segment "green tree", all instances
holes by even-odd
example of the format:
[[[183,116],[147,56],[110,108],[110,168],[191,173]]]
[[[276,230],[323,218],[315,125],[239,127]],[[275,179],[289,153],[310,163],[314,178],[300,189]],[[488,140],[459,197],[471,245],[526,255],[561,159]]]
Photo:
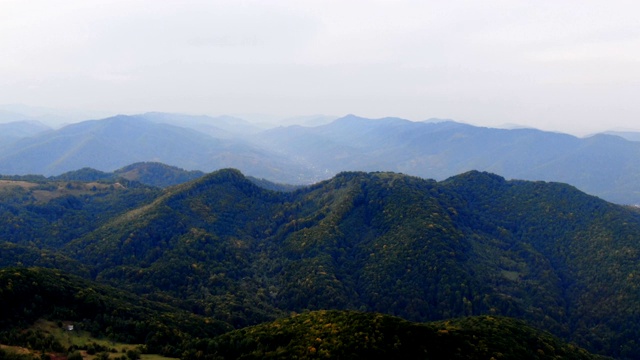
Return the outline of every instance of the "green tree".
[[[128,359],[131,360],[136,360],[140,359],[140,355],[141,355],[139,350],[135,349],[136,350],[128,350],[126,353]]]

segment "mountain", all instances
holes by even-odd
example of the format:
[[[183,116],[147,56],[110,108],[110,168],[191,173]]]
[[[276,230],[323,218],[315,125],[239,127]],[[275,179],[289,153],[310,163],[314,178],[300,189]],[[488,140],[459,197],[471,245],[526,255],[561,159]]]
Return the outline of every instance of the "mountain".
[[[28,116],[23,114],[5,110],[0,109],[0,123],[20,122],[34,120]]]
[[[115,177],[122,178],[133,181],[137,181],[150,186],[166,187],[183,183],[196,179],[205,175],[202,171],[188,171],[175,167],[168,166],[160,163],[137,163],[129,165],[117,170],[113,173]]]
[[[5,187],[11,187],[11,184],[31,184],[27,186],[21,186],[25,189],[39,189],[38,184],[46,182],[55,184],[54,189],[63,187],[70,190],[80,182],[89,182],[94,187],[98,183],[100,188],[104,189],[105,185],[121,187],[123,182],[134,186],[138,183],[149,186],[163,188],[188,182],[204,176],[204,172],[194,170],[190,171],[156,162],[140,162],[123,167],[112,172],[105,172],[89,168],[84,168],[54,176],[46,177],[39,175],[26,175],[0,176],[0,183],[4,182]],[[250,181],[262,188],[277,191],[291,191],[301,188],[301,185],[292,185],[272,182],[262,178],[247,176]],[[46,189],[51,189],[49,184]]]
[[[91,119],[101,118],[109,116],[108,112],[91,111],[72,109],[60,109],[26,105],[22,104],[0,104],[0,122],[8,122],[25,120],[38,121],[50,126],[58,127],[63,124],[67,124]]]
[[[6,123],[0,123],[0,149],[22,138],[29,137],[51,130],[49,127],[37,121],[25,120],[20,121],[14,121]]]
[[[608,131],[603,133],[603,134],[608,135],[618,136],[626,139],[630,141],[640,141],[640,132],[636,131]]]
[[[157,159],[163,159],[170,164],[176,162],[175,151],[179,148],[184,149],[180,155],[194,157],[198,155],[196,144],[203,146],[212,140],[203,135],[183,129],[163,125],[153,126],[148,122],[124,116],[119,116],[99,121],[88,121],[67,126],[45,136],[23,139],[0,158],[0,168],[4,174],[17,174],[36,173],[46,175],[52,175],[98,164],[95,168],[105,171],[113,170],[134,162]]]
[[[46,131],[51,130],[51,128],[37,121],[30,121],[27,120],[23,121],[19,121],[4,123],[0,124],[1,138],[13,138],[17,139],[19,138],[33,136]]]
[[[75,185],[76,193],[55,197],[61,190],[37,200],[29,184],[6,190],[3,229],[11,254],[0,253],[1,264],[56,267],[55,261],[84,270],[79,275],[153,299],[158,300],[240,327],[271,321],[294,312],[333,309],[378,312],[420,322],[479,315],[515,317],[596,353],[625,358],[640,353],[636,340],[640,335],[640,297],[638,293],[640,214],[637,209],[610,204],[566,184],[507,180],[499,176],[473,171],[438,182],[394,173],[345,172],[318,184],[285,193],[263,189],[236,170],[221,170],[183,184],[161,190],[124,184],[122,188],[106,186],[102,196]],[[120,193],[130,200],[114,201]],[[61,220],[50,224],[48,216]]]
[[[10,175],[39,174],[49,176],[88,167],[103,171],[112,171],[133,163],[142,162],[161,162],[191,170],[198,169],[209,171],[230,166],[250,171],[253,176],[268,178],[276,178],[284,173],[294,175],[286,178],[293,180],[300,171],[289,171],[293,168],[289,161],[267,150],[258,148],[241,140],[230,140],[215,138],[193,130],[168,124],[153,122],[142,117],[130,116],[117,116],[109,119],[87,121],[71,125],[38,136],[22,139],[7,147],[0,157],[0,173]]]
[[[299,126],[273,129],[260,134],[260,143],[308,165],[318,179],[343,171],[353,170],[370,171],[394,171],[422,177],[440,180],[470,170],[489,171],[511,179],[555,181],[569,183],[584,191],[614,202],[625,204],[639,204],[640,198],[637,179],[640,173],[640,143],[602,134],[583,139],[564,134],[547,132],[531,129],[497,129],[478,127],[449,121],[439,122],[413,122],[397,118],[367,119],[350,115],[326,125],[308,128]]]
[[[330,123],[339,118],[340,117],[328,115],[310,115],[308,116],[298,116],[282,119],[275,123],[281,126],[293,126],[295,125],[311,127],[323,125]],[[270,128],[275,126],[269,126]]]
[[[153,122],[173,125],[193,129],[216,138],[223,138],[227,139],[236,138],[243,138],[249,135],[258,133],[264,129],[252,124],[245,120],[236,117],[226,116],[211,117],[202,115],[198,116],[179,114],[152,112],[136,116]]]
[[[125,166],[110,173],[88,168],[84,168],[77,170],[64,173],[57,176],[48,177],[52,181],[72,181],[93,182],[97,181],[108,182],[115,182],[122,180],[138,182],[149,186],[162,187],[166,187],[183,183],[193,180],[205,175],[202,171],[190,171],[156,162],[141,162]],[[20,179],[20,176],[14,176],[10,179]]]
[[[0,141],[0,174],[11,175],[37,174],[51,176],[87,167],[108,173],[133,163],[158,162],[188,170],[207,172],[229,167],[237,168],[248,175],[278,183],[309,184],[327,179],[342,171],[390,171],[439,180],[470,170],[488,171],[512,179],[554,181],[568,183],[586,192],[619,204],[640,204],[640,142],[627,140],[619,136],[600,134],[585,138],[531,129],[493,129],[434,119],[423,122],[414,122],[398,118],[368,119],[351,115],[326,123],[329,118],[321,118],[316,126],[288,126],[264,130],[243,120],[226,116],[214,117],[159,113],[146,114],[87,121],[31,136]]]
[[[551,359],[595,359],[600,358],[572,345],[568,345],[549,335],[529,327],[521,322],[499,317],[481,317],[461,318],[449,321],[422,324],[408,322],[398,318],[374,313],[362,313],[347,311],[318,311],[298,315],[277,321],[235,331],[216,337],[214,351],[222,358],[262,359],[271,357],[281,359],[312,359],[320,357],[342,359],[370,359],[374,358],[397,359]]]

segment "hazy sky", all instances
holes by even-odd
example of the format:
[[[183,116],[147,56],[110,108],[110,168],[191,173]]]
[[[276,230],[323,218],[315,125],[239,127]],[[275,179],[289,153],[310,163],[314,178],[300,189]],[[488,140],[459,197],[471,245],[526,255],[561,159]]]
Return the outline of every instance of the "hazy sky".
[[[213,115],[255,113],[283,116],[326,114],[340,116],[351,113],[366,117],[398,116],[416,121],[438,116],[490,127],[513,123],[579,134],[615,128],[640,128],[640,1],[565,0],[506,1],[349,1],[194,1],[0,0],[0,104],[18,103],[57,108],[98,110],[116,113],[160,111]]]

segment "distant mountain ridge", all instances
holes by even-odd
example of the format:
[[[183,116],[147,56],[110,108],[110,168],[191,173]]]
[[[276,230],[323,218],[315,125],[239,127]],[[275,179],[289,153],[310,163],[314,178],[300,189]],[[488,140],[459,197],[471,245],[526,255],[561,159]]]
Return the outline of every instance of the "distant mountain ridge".
[[[5,123],[0,123],[0,150],[16,141],[20,140],[20,139],[37,135],[51,130],[51,128],[37,121],[31,120],[22,120],[20,121],[16,121]]]
[[[108,172],[139,162],[159,162],[189,170],[208,172],[227,167],[237,168],[248,175],[278,183],[309,184],[326,179],[342,171],[392,171],[439,180],[470,170],[490,171],[511,179],[554,181],[569,183],[589,193],[620,204],[640,204],[640,142],[627,140],[618,136],[600,134],[585,138],[531,129],[498,129],[479,127],[448,121],[414,122],[398,118],[368,119],[350,115],[319,126],[292,126],[264,129],[235,118],[156,113],[131,116],[120,116],[70,125],[59,129],[0,143],[0,174],[9,175],[39,174],[50,176],[87,167]]]
[[[116,170],[112,172],[105,172],[89,168],[84,168],[74,171],[67,172],[60,175],[47,177],[40,175],[22,175],[4,176],[0,175],[0,181],[46,182],[99,182],[103,184],[112,184],[124,181],[127,182],[138,183],[149,186],[154,187],[164,188],[185,183],[196,179],[206,175],[204,172],[191,170],[190,171],[160,163],[154,162],[142,162],[132,164]],[[272,182],[262,178],[257,178],[250,176],[246,176],[250,181],[264,189],[287,192],[301,188],[301,185],[296,185],[277,183]]]
[[[630,141],[640,141],[640,131],[606,131],[608,132],[604,132],[604,134],[618,136],[626,139]]]
[[[243,140],[232,140],[212,137],[196,130],[164,123],[157,123],[140,116],[126,116],[122,115],[101,120],[94,120],[73,124],[51,132],[21,139],[7,147],[0,157],[0,173],[7,175],[41,174],[46,176],[57,175],[87,167],[102,171],[112,171],[136,162],[160,162],[190,170],[210,171],[225,167],[234,166],[249,172],[256,177],[272,177],[274,169],[282,173],[294,173],[288,160],[267,150],[258,148]]]
[[[396,118],[388,118],[372,120],[350,115],[327,125],[310,128],[279,128],[266,131],[261,138],[265,146],[278,147],[285,153],[313,166],[317,173],[334,173],[351,170],[372,171],[388,170],[439,180],[463,172],[473,170],[489,171],[512,179],[555,181],[569,183],[587,192],[618,203],[640,203],[640,193],[636,179],[640,174],[640,143],[628,141],[617,136],[597,135],[584,139],[565,134],[545,132],[532,129],[515,129],[511,130],[477,127],[449,121],[430,123],[413,122]]]
[[[162,188],[187,182],[198,178],[206,174],[199,171],[189,171],[160,163],[148,162],[142,162],[129,165],[109,173],[89,168],[85,168],[75,171],[67,172],[57,176],[50,177],[51,180],[76,181],[116,181],[119,179],[125,179],[131,181],[136,181],[146,185],[160,187]]]

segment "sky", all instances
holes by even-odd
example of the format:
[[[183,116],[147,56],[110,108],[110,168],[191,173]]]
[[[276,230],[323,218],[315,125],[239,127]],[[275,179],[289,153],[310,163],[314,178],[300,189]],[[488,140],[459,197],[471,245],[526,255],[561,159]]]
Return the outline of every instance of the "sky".
[[[78,0],[0,0],[0,104],[17,104],[118,114],[131,114],[155,111],[212,115],[263,114],[272,118],[320,114],[340,116],[351,114],[373,118],[392,116],[418,121],[433,118],[446,118],[477,125],[496,127],[513,124],[582,135],[605,130],[640,129],[640,2],[609,0],[519,1],[515,0],[381,1],[374,0],[266,1],[128,0],[124,1]]]

